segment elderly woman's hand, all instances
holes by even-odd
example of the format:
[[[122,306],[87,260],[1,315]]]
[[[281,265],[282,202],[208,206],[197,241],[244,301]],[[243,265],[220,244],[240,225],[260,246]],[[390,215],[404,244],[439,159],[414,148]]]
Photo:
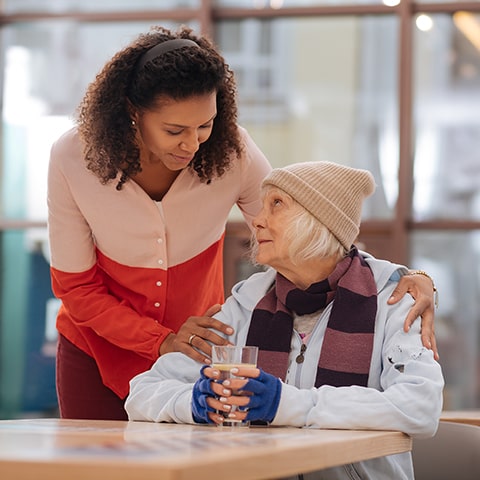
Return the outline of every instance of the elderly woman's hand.
[[[256,369],[259,373],[259,376],[250,378],[241,388],[251,394],[249,403],[247,405],[248,408],[246,420],[255,421],[272,422],[276,414],[280,400],[282,388],[281,381],[276,377],[267,373],[260,369]]]
[[[192,392],[192,414],[193,418],[196,423],[214,423],[215,418],[220,416],[218,415],[213,415],[215,411],[213,407],[209,406],[208,399],[214,397],[215,395],[212,389],[213,383],[210,377],[205,372],[205,370],[209,370],[210,375],[215,375],[212,369],[206,366],[203,366],[200,372],[200,377],[194,385]],[[220,420],[224,420],[222,416]],[[221,422],[215,422],[216,424]]]
[[[404,323],[404,329],[407,333],[410,327],[418,317],[421,317],[421,332],[422,344],[433,351],[435,359],[438,361],[439,357],[434,330],[434,313],[436,301],[435,297],[436,293],[435,287],[431,278],[422,273],[417,275],[414,270],[408,275],[403,276],[388,301],[388,304],[396,304],[407,292],[415,299],[415,303],[408,313]]]
[[[220,345],[227,345],[231,343],[223,337],[215,333],[215,330],[229,336],[234,333],[233,328],[212,317],[216,313],[222,308],[219,304],[211,306],[205,313],[204,316],[195,316],[189,317],[176,334],[170,334],[160,346],[159,355],[175,351],[183,353],[195,360],[202,363],[211,364],[211,344]]]
[[[213,423],[220,424],[226,419],[220,412],[224,412],[231,420],[250,421],[258,421],[271,422],[276,415],[281,395],[281,383],[279,379],[257,368],[245,367],[232,368],[231,372],[239,378],[234,377],[219,383],[215,381],[220,375],[219,371],[211,367],[206,366],[201,369],[201,377],[194,385],[192,397],[192,412],[194,420],[198,423]]]
[[[279,379],[257,368],[245,367],[234,367],[230,372],[236,376],[226,380],[221,383],[222,388],[219,401],[223,411],[230,412],[227,417],[232,420],[251,421],[261,421],[269,423],[274,419],[278,408],[281,394],[281,383]],[[209,403],[213,406],[213,401]]]
[[[211,423],[222,424],[226,417],[220,412],[224,412],[227,416],[232,409],[232,405],[227,403],[227,398],[233,394],[231,388],[226,388],[220,383],[216,381],[220,376],[220,371],[208,366],[203,366],[200,372],[200,377],[194,385],[192,392],[192,414],[193,418],[196,423]],[[238,397],[244,399],[243,403],[248,402],[248,398],[242,397]]]

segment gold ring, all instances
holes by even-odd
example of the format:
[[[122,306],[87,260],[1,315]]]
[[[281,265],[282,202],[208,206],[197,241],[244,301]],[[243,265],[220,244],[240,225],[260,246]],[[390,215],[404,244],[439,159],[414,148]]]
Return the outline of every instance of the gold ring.
[[[192,346],[192,342],[195,337],[197,336],[196,334],[192,334],[192,336],[191,334],[188,340],[188,344],[191,346]]]

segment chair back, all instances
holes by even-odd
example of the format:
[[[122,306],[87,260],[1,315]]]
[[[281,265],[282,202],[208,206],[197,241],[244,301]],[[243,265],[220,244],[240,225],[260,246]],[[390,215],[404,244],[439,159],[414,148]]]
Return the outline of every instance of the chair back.
[[[415,476],[415,480],[480,480],[480,427],[472,425],[450,422],[440,421],[438,431],[434,437],[426,439],[413,439],[412,454]]]

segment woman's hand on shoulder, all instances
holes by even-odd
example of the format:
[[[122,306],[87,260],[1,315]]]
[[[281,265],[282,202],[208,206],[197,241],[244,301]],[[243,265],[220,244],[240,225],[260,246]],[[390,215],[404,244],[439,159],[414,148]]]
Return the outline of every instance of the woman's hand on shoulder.
[[[211,364],[211,344],[220,345],[229,345],[229,341],[215,332],[216,331],[228,336],[234,333],[233,328],[212,317],[216,313],[221,309],[221,305],[217,304],[212,306],[205,312],[204,316],[195,316],[189,317],[176,334],[169,334],[161,345],[159,353],[161,355],[171,352],[181,352],[195,360],[202,363],[207,364]]]
[[[404,329],[407,333],[411,326],[418,317],[421,317],[421,332],[422,344],[427,348],[433,351],[435,359],[438,361],[439,357],[434,330],[434,316],[436,301],[436,289],[431,278],[425,273],[417,274],[417,271],[411,271],[409,274],[402,276],[397,286],[388,301],[388,304],[396,304],[407,292],[414,298],[415,303],[409,311],[404,323]]]

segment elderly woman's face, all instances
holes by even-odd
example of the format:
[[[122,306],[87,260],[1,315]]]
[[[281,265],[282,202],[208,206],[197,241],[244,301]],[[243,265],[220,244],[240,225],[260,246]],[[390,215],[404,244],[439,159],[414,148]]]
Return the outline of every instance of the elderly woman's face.
[[[264,265],[269,265],[281,273],[294,267],[290,259],[288,250],[289,246],[284,234],[285,228],[299,211],[302,208],[287,195],[277,188],[268,189],[263,200],[263,208],[253,221],[256,238],[258,244],[256,258],[257,262]]]

